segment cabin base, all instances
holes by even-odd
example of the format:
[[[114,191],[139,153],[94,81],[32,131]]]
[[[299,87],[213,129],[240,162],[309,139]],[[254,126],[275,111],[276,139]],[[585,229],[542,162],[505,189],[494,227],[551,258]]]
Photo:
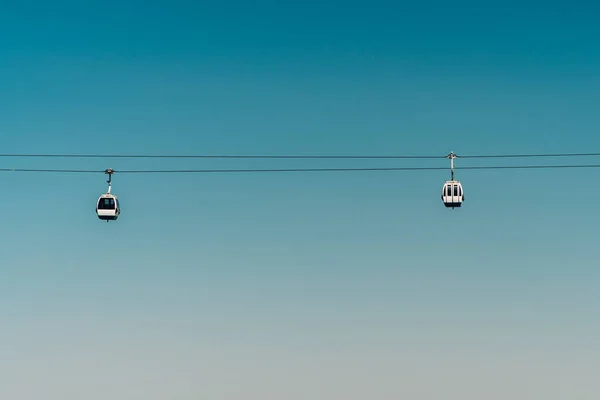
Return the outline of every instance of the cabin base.
[[[462,203],[458,202],[456,203],[444,203],[445,207],[448,208],[460,208],[462,205]]]
[[[106,216],[100,215],[97,217],[101,220],[106,221],[114,221],[118,219],[118,216]]]

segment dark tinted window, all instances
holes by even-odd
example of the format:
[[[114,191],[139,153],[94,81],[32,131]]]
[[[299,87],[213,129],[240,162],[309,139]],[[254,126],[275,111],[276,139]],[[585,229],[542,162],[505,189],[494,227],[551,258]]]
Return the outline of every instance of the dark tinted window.
[[[105,210],[114,210],[115,208],[115,200],[112,198],[102,198],[101,200],[100,198],[98,205],[98,209]]]

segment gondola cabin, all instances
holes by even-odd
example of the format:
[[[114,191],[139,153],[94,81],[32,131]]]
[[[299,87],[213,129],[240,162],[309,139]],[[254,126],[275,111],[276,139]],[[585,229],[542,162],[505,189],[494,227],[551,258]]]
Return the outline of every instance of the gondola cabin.
[[[119,202],[116,196],[111,194],[102,194],[99,198],[97,202],[96,212],[99,219],[106,221],[112,221],[117,220],[120,214],[121,209],[120,208]]]
[[[460,182],[455,180],[451,180],[444,183],[442,190],[442,194],[441,198],[446,208],[457,208],[461,207],[464,200],[464,193],[463,188]]]

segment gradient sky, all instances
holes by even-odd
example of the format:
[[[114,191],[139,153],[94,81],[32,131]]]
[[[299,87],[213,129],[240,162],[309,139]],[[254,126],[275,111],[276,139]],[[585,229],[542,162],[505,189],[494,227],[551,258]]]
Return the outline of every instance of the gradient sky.
[[[597,204],[600,193],[596,170],[458,170],[467,197],[463,210],[445,210],[439,195],[448,171],[199,175],[114,175],[113,188],[124,208],[117,223],[99,222],[92,207],[106,187],[104,175],[1,173],[4,215],[0,237],[0,319],[0,397],[15,400],[159,400],[470,399],[598,399],[600,315]],[[600,8],[589,4],[560,3],[443,2],[439,0],[415,3],[341,2],[141,2],[22,1],[0,4],[0,153],[335,154],[386,154],[423,155],[599,151],[600,55],[598,50]],[[0,168],[138,169],[405,166],[447,166],[447,160],[113,160],[0,158]],[[599,163],[592,158],[548,160],[459,160],[456,166],[545,163]]]

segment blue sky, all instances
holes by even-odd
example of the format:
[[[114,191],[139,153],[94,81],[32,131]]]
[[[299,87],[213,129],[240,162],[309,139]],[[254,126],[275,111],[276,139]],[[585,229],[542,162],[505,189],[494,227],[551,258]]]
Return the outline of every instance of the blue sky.
[[[0,231],[2,354],[0,397],[22,399],[214,399],[400,398],[527,399],[597,399],[594,380],[599,374],[597,271],[596,170],[458,170],[467,197],[463,210],[445,210],[438,194],[449,173],[442,171],[298,174],[114,175],[113,190],[122,202],[123,214],[115,224],[99,222],[92,207],[106,187],[104,175],[2,173],[4,220]],[[2,5],[0,16],[0,153],[333,154],[460,154],[575,152],[598,151],[599,54],[594,50],[599,32],[597,7],[555,2],[544,5],[470,2],[370,3],[184,2],[29,2]],[[0,168],[138,169],[405,166],[447,166],[447,161],[16,159],[2,158]],[[529,163],[533,160],[463,160],[457,166]],[[598,162],[561,159],[542,163]]]

